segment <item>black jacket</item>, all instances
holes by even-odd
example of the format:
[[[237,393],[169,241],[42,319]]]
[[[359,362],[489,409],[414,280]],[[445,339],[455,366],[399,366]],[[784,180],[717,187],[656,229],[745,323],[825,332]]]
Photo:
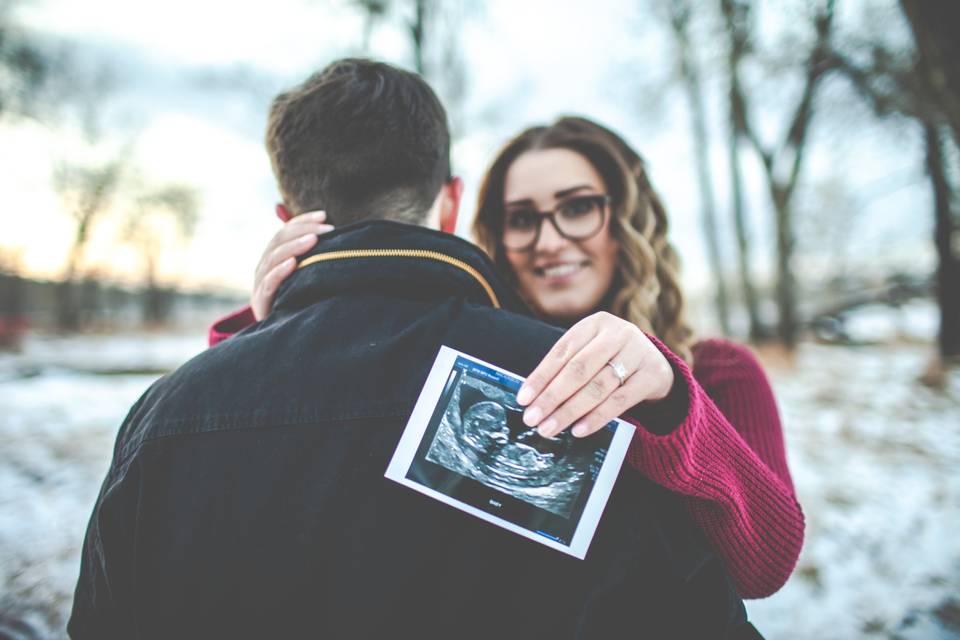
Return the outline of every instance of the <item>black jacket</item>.
[[[581,561],[512,534],[385,479],[384,471],[439,347],[444,344],[526,376],[562,333],[528,317],[516,294],[500,282],[481,250],[451,235],[378,220],[342,228],[327,235],[280,290],[273,313],[262,322],[198,356],[153,385],[131,410],[119,432],[113,459],[90,520],[69,630],[73,638],[455,638],[474,637],[535,638],[722,638],[745,620],[743,607],[728,578],[675,498],[624,465],[586,560]]]

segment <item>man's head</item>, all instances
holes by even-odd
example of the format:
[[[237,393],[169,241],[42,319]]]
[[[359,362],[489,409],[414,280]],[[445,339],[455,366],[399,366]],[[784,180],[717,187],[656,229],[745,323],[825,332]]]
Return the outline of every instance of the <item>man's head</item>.
[[[455,215],[461,188],[460,180],[450,178],[449,146],[450,140],[445,110],[434,92],[420,76],[382,63],[359,59],[342,59],[331,64],[296,87],[277,96],[270,107],[266,144],[286,208],[294,215],[313,210],[325,209],[331,222],[341,225],[373,217],[434,226]]]

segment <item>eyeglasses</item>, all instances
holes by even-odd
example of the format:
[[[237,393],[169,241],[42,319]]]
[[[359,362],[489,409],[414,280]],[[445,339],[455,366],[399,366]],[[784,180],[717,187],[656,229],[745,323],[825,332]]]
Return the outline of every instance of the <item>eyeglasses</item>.
[[[603,194],[592,194],[568,198],[561,202],[551,211],[541,212],[529,206],[507,210],[505,217],[503,239],[504,246],[510,250],[527,250],[533,248],[538,242],[544,219],[548,219],[558,234],[567,239],[575,241],[582,241],[594,236],[603,228],[608,206],[611,200],[610,196]]]

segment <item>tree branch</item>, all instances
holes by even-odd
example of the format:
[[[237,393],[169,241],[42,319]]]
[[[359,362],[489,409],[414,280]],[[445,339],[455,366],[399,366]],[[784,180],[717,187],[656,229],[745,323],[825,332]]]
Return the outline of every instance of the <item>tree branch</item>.
[[[730,38],[730,88],[734,127],[737,135],[748,140],[760,158],[768,174],[772,177],[773,165],[773,155],[771,150],[765,147],[751,124],[748,103],[744,93],[739,71],[742,58],[749,49],[751,37],[748,25],[749,6],[734,0],[721,0],[721,6]]]
[[[829,68],[827,62],[831,48],[830,43],[833,25],[835,0],[827,0],[826,4],[816,17],[815,24],[817,35],[815,44],[807,63],[806,78],[804,92],[795,112],[786,138],[778,156],[784,153],[792,152],[792,164],[784,187],[789,197],[796,185],[806,145],[806,141],[813,112],[813,100],[822,79]]]

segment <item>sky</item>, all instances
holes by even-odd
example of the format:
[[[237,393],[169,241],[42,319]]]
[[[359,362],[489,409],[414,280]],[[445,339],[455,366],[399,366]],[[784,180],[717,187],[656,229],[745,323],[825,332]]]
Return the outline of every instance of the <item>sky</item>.
[[[96,144],[83,136],[74,99],[64,106],[65,115],[52,125],[21,119],[0,121],[0,247],[28,276],[60,278],[76,226],[50,182],[58,164],[98,161],[125,150],[142,183],[157,185],[181,182],[195,186],[203,197],[199,225],[187,246],[172,242],[159,263],[163,280],[191,288],[248,290],[260,252],[279,225],[272,212],[278,196],[262,141],[269,98],[339,56],[361,53],[363,19],[347,0],[281,0],[269,3],[186,2],[128,3],[111,0],[36,0],[19,6],[16,15],[24,26],[52,42],[66,43],[80,71],[110,68],[111,84],[86,100],[101,133]],[[445,2],[453,29],[450,41],[467,68],[466,98],[451,111],[456,129],[452,161],[467,185],[459,232],[466,236],[479,180],[499,146],[522,129],[569,112],[589,116],[620,132],[647,160],[650,174],[670,213],[671,235],[684,263],[684,283],[690,291],[707,290],[714,281],[705,257],[687,108],[677,84],[671,43],[647,3],[629,0],[489,2]],[[836,254],[856,265],[880,258],[884,269],[932,265],[930,200],[924,180],[918,134],[905,125],[877,124],[838,82],[824,87],[825,116],[816,124],[798,204],[798,223],[811,254],[800,267],[813,270],[836,263]],[[129,206],[116,208],[94,227],[84,267],[120,280],[136,281],[144,270],[142,250],[123,242]],[[727,202],[721,78],[706,74],[712,144],[709,150],[728,264],[735,265]],[[757,161],[744,153],[757,273],[770,272],[771,216]],[[370,54],[409,67],[411,58],[399,15],[390,15],[371,32]],[[784,103],[790,98],[790,86],[773,80],[762,104],[761,128],[770,141],[782,136]],[[762,3],[761,33],[771,40],[803,14],[802,2]],[[890,2],[844,2],[843,24],[854,25],[889,6]],[[698,53],[704,61],[714,54],[705,30]]]

